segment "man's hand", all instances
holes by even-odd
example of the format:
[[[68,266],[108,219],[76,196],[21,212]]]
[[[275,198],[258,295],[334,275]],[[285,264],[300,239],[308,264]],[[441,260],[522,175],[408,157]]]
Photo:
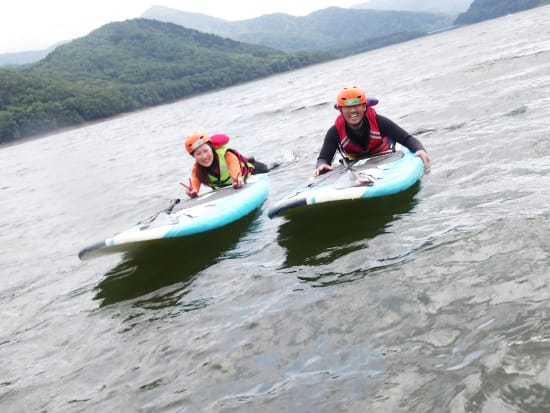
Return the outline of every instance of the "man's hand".
[[[331,171],[333,170],[332,166],[331,166],[327,164],[323,164],[318,167],[317,168],[314,173],[313,176],[318,176],[329,171]]]

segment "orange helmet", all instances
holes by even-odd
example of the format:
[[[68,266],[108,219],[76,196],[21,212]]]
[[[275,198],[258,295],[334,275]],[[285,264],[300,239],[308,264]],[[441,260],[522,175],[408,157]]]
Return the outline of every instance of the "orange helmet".
[[[344,88],[337,94],[336,104],[333,106],[337,109],[344,106],[351,106],[356,105],[363,104],[367,103],[367,98],[365,92],[360,88],[356,86],[349,86]]]
[[[194,132],[187,136],[187,137],[185,141],[185,147],[188,153],[191,154],[200,146],[205,143],[209,142],[209,138],[205,133],[201,132]]]

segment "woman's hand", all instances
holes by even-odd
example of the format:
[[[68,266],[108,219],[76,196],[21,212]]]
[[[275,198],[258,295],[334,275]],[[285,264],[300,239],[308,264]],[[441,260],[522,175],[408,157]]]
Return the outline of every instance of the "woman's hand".
[[[189,178],[189,185],[184,184],[186,183],[180,182],[181,183],[179,184],[186,188],[186,195],[191,198],[194,198],[198,196],[198,193],[192,186],[191,178]]]
[[[236,189],[241,188],[244,184],[244,180],[241,175],[240,173],[239,173],[236,178],[237,179],[234,179],[232,184],[234,189]]]

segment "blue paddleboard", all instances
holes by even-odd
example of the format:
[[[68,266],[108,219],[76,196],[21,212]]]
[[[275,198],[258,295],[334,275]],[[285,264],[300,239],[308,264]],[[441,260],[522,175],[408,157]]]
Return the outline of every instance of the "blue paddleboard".
[[[126,251],[138,245],[157,240],[190,236],[219,228],[232,223],[246,216],[262,205],[268,196],[269,186],[269,178],[267,174],[250,175],[245,186],[239,189],[228,187],[204,193],[198,197],[180,202],[179,198],[173,201],[169,208],[156,214],[117,234],[112,237],[83,249],[78,254],[82,260],[109,253]]]
[[[422,160],[414,155],[406,148],[398,144],[394,151],[389,152],[351,162],[347,165],[341,164],[337,166],[331,171],[311,179],[310,181],[291,192],[269,209],[268,216],[271,218],[297,209],[325,203],[336,203],[340,201],[374,198],[397,194],[408,189],[421,179],[424,169]]]

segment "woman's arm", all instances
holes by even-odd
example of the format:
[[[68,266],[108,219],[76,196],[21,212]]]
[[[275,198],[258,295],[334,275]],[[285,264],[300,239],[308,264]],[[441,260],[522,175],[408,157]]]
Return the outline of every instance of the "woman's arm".
[[[198,196],[198,192],[200,188],[201,183],[197,176],[196,169],[196,165],[194,165],[188,184],[181,182],[179,183],[185,188],[186,192],[186,195],[190,197],[191,198],[197,197]]]
[[[198,165],[194,164],[191,173],[191,183],[192,189],[198,193],[200,189],[201,185],[201,182],[198,176],[197,170],[197,166]]]
[[[225,160],[228,166],[231,179],[233,183],[233,187],[240,188],[244,183],[244,178],[241,174],[241,165],[239,159],[235,154],[228,150],[225,154]]]

